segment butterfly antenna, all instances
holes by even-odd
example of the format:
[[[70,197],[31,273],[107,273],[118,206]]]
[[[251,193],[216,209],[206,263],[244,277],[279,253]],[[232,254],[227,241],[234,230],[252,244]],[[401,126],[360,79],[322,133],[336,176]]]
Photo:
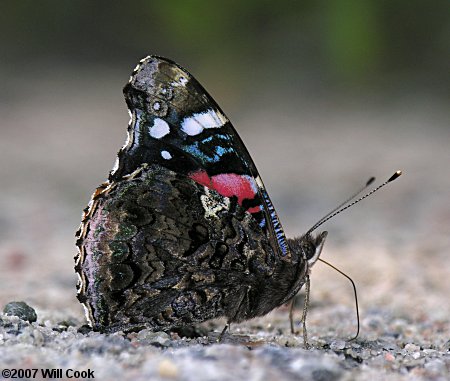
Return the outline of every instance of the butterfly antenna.
[[[320,258],[318,260],[327,265],[338,272],[345,277],[351,282],[353,289],[354,293],[355,303],[357,322],[357,330],[355,335],[348,340],[354,340],[358,337],[360,330],[360,322],[359,309],[357,293],[356,287],[354,281],[346,274],[328,262]]]
[[[365,189],[372,184],[375,179],[376,178],[372,177],[367,181],[366,185],[357,192],[335,208],[321,219],[310,229],[308,231],[305,235],[308,235],[315,230],[324,223],[338,214],[358,203],[371,195],[376,192],[380,189],[396,179],[402,174],[402,171],[398,170],[386,181],[375,188],[363,196],[359,198],[348,204],[347,203],[349,202],[362,192]]]
[[[332,210],[327,213],[326,215],[319,219],[317,223],[313,226],[315,226],[318,224],[330,215],[348,203],[355,198],[366,189],[370,185],[375,181],[375,177],[370,177],[372,178],[369,178],[365,185],[352,195],[342,202]]]

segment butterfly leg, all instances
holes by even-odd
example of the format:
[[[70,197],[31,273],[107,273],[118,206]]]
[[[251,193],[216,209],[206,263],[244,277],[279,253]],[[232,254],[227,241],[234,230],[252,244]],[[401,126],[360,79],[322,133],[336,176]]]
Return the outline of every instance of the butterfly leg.
[[[249,302],[249,292],[252,286],[248,286],[246,291],[241,300],[239,303],[238,307],[235,312],[233,318],[228,320],[227,323],[216,341],[219,342],[222,340],[223,336],[228,329],[229,331],[230,325],[231,327],[231,322],[234,322],[240,311],[242,306],[245,301]]]
[[[309,346],[308,342],[306,324],[306,318],[309,304],[310,288],[310,280],[309,275],[306,276],[305,289],[305,296],[303,309],[302,318],[301,317],[303,328],[303,335],[304,345],[305,349],[309,349],[310,346]]]
[[[295,334],[294,324],[293,317],[293,311],[294,309],[296,296],[295,295],[292,299],[291,306],[290,304],[289,316],[290,324],[291,334]]]
[[[222,339],[226,331],[230,329],[231,324],[232,323],[228,322],[223,329],[219,336],[217,340],[217,342],[221,342]]]

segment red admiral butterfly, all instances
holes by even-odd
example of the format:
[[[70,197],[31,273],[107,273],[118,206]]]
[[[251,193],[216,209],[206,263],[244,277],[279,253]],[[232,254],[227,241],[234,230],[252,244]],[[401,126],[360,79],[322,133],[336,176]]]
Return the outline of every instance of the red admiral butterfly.
[[[220,108],[207,92],[185,69],[165,58],[149,56],[137,65],[124,89],[124,94],[131,118],[128,128],[128,137],[106,182],[97,188],[84,214],[77,235],[78,252],[75,269],[79,276],[78,299],[85,307],[88,319],[93,328],[102,332],[127,331],[142,329],[167,330],[224,316],[230,324],[261,316],[292,299],[309,279],[309,272],[321,253],[327,232],[312,236],[311,231],[300,237],[288,240],[285,236],[281,224],[251,157],[238,134]]]

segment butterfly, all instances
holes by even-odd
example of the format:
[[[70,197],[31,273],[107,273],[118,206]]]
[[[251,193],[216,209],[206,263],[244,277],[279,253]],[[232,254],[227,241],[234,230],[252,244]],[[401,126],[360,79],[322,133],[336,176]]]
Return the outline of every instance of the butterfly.
[[[229,324],[264,315],[291,300],[305,284],[309,285],[309,273],[322,251],[327,232],[312,235],[311,231],[297,238],[288,239],[248,150],[222,110],[193,76],[172,60],[156,56],[147,56],[137,65],[123,91],[130,115],[127,139],[117,155],[116,163],[107,180],[95,190],[88,206],[84,211],[80,227],[76,234],[78,252],[75,258],[75,269],[79,277],[77,298],[84,305],[87,318],[93,329],[103,332],[134,331],[146,328],[165,331],[224,316]]]

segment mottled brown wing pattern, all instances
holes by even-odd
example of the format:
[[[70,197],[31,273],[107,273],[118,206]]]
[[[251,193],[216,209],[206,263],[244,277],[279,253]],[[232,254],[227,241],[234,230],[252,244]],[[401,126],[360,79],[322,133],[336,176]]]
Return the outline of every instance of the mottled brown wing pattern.
[[[134,330],[146,327],[154,329],[168,329],[178,326],[204,321],[214,317],[227,316],[229,320],[242,320],[256,313],[249,304],[252,289],[269,280],[274,270],[274,254],[266,236],[257,223],[237,202],[236,198],[226,198],[182,175],[157,165],[145,165],[121,181],[100,187],[86,212],[77,244],[80,252],[76,268],[80,276],[79,300],[85,305],[88,317],[94,328],[101,331]]]

